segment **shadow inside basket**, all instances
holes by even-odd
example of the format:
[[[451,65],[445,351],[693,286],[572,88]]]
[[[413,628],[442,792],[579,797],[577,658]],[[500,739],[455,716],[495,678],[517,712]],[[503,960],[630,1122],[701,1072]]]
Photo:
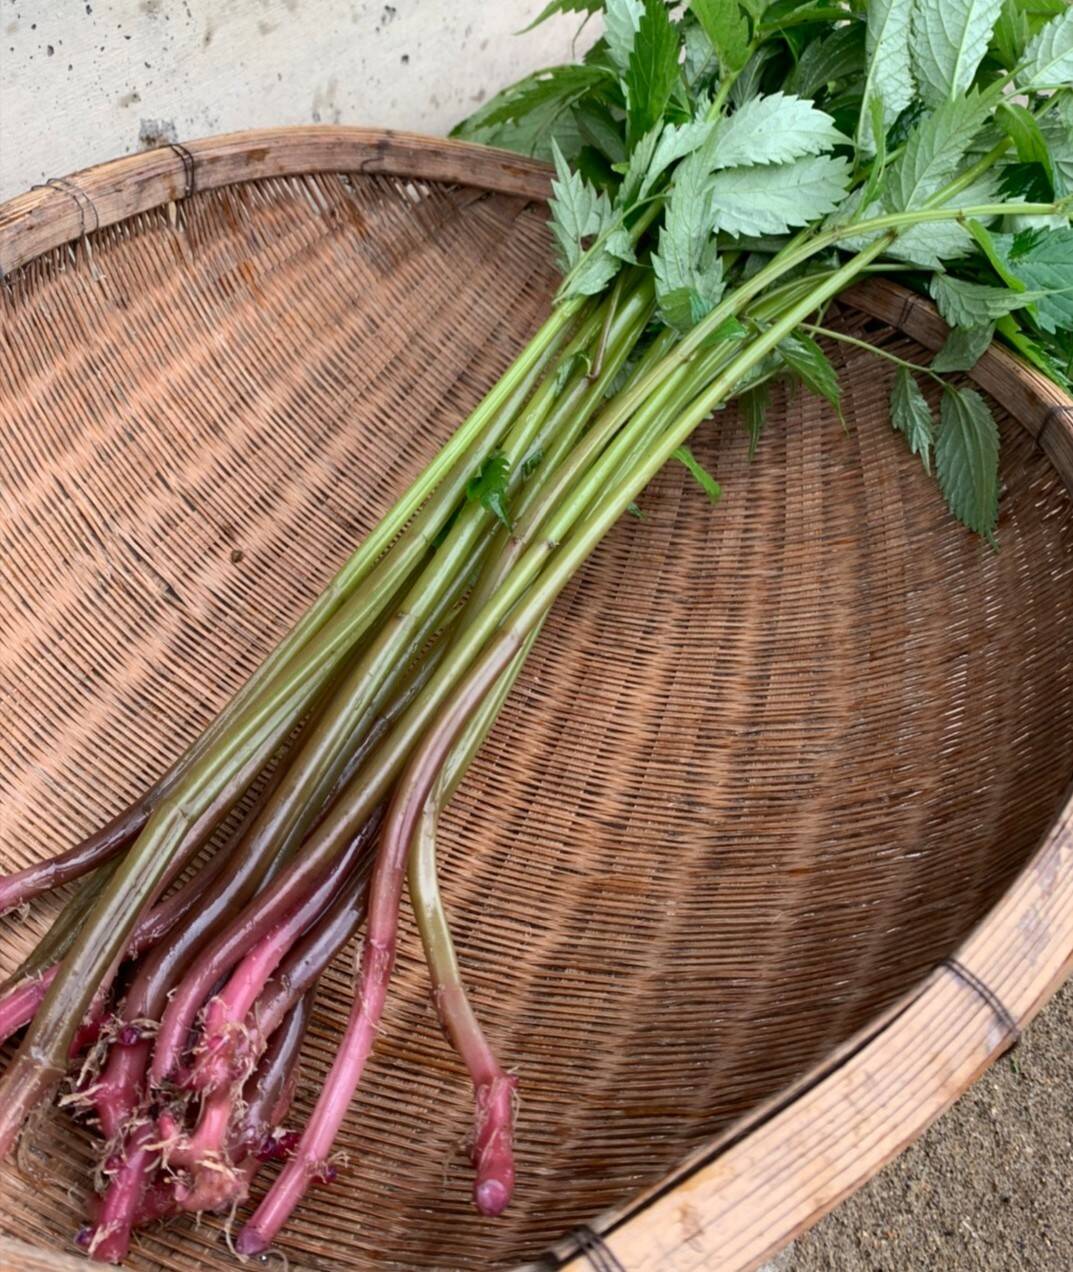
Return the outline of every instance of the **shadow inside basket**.
[[[997,552],[956,525],[887,418],[891,368],[842,345],[828,348],[844,387],[846,431],[821,401],[779,390],[755,460],[733,409],[702,426],[693,447],[726,491],[714,511],[683,471],[664,472],[560,599],[494,732],[449,811],[442,839],[445,890],[471,995],[499,1055],[519,1074],[518,1191],[509,1213],[493,1222],[472,1212],[466,1149],[471,1090],[428,1001],[419,945],[408,921],[380,1045],[340,1137],[341,1180],[308,1196],[281,1243],[293,1267],[489,1267],[534,1258],[572,1228],[656,1180],[686,1153],[803,1073],[950,953],[996,901],[1053,819],[1073,768],[1073,510],[1060,478],[1029,436],[1001,412],[1003,485]],[[20,271],[0,293],[0,555],[4,660],[0,666],[0,849],[7,869],[62,849],[144,788],[206,724],[537,326],[555,284],[542,206],[380,178],[323,175],[215,190],[95,234],[92,256],[66,247]],[[57,1116],[41,1122],[2,1182],[4,1228],[43,1246],[61,1246],[80,1224],[90,1141]],[[322,979],[292,1122],[307,1114],[350,1004],[351,951]],[[138,1238],[133,1267],[232,1267],[219,1222],[171,1225]],[[0,922],[0,971],[6,973],[46,927],[58,898]],[[915,346],[901,334],[845,307],[837,323],[906,357]]]

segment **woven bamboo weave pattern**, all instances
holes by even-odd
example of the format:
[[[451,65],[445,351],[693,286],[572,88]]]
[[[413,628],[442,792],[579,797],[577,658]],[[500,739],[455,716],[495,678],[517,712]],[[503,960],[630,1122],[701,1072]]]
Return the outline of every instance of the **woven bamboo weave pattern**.
[[[887,420],[890,367],[836,344],[849,430],[817,399],[780,391],[754,461],[737,414],[723,411],[699,431],[694,448],[727,492],[714,511],[683,471],[665,471],[559,602],[492,737],[452,806],[444,833],[443,880],[469,985],[491,1040],[520,1076],[519,1183],[515,1205],[497,1222],[472,1213],[465,1148],[471,1091],[429,1005],[416,936],[408,925],[381,1043],[339,1141],[348,1166],[297,1212],[281,1245],[293,1268],[483,1268],[534,1259],[576,1226],[649,1184],[731,1121],[806,1071],[952,951],[996,902],[1055,816],[1073,768],[1073,508],[1053,464],[1016,422],[1003,415],[1003,490],[997,554],[957,526]],[[556,283],[543,206],[520,198],[375,176],[322,174],[233,185],[132,217],[30,262],[0,287],[0,851],[7,869],[61,849],[142,789],[209,720],[538,325]],[[0,1228],[42,1247],[62,1247],[79,1223],[90,1151],[66,1121],[40,1126],[19,1172],[0,1170]],[[175,1225],[138,1237],[133,1268],[234,1267],[216,1221]],[[294,1119],[308,1111],[348,1006],[353,962],[348,954],[322,983]],[[54,912],[52,901],[0,922],[0,973],[14,965]],[[903,356],[924,356],[910,338],[846,304],[832,321]]]

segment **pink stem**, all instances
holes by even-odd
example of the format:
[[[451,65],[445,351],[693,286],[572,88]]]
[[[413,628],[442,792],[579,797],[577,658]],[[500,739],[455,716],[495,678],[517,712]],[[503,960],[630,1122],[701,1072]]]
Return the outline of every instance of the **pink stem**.
[[[53,889],[82,876],[109,860],[131,844],[144,826],[159,795],[159,782],[146,793],[98,830],[70,849],[44,861],[38,862],[0,878],[0,915],[14,909],[44,892]]]
[[[151,1170],[156,1161],[156,1151],[149,1148],[155,1137],[156,1128],[152,1122],[146,1122],[137,1128],[126,1141],[121,1159],[113,1172],[89,1241],[88,1253],[92,1259],[103,1262],[120,1263],[128,1254],[131,1230],[144,1199]]]
[[[500,638],[455,690],[401,778],[387,818],[371,881],[368,933],[363,947],[358,989],[340,1047],[297,1150],[240,1233],[235,1246],[240,1254],[255,1255],[267,1249],[313,1180],[327,1167],[327,1158],[375,1042],[395,958],[400,900],[408,852],[424,807],[443,764],[467,720],[522,646],[524,638],[510,631]],[[486,1121],[504,1116],[502,1098],[487,1102]],[[497,1122],[483,1133],[488,1141],[501,1142]]]
[[[32,1019],[46,992],[58,970],[58,963],[49,968],[42,974],[11,990],[0,999],[0,1042],[5,1041]]]
[[[291,947],[322,915],[355,867],[359,845],[354,844],[333,861],[316,886],[289,914],[284,921],[265,933],[235,968],[226,984],[206,1005],[202,1038],[185,1085],[195,1090],[216,1090],[246,1076],[252,1067],[259,1041],[266,1035],[257,1017],[247,1023],[246,1018],[271,975]]]
[[[143,1038],[142,1020],[157,1021],[164,1009],[168,995],[188,963],[235,903],[254,882],[258,863],[235,852],[230,855],[230,870],[218,872],[214,884],[201,892],[197,911],[176,938],[154,947],[138,966],[126,993],[122,1008],[123,1025],[113,1046],[97,1087],[97,1104],[106,1136],[116,1135],[141,1101],[146,1073],[152,1054],[152,1045]]]
[[[195,904],[226,863],[226,854],[218,854],[200,872],[142,918],[131,936],[131,943],[127,947],[127,958],[136,958],[168,932]],[[15,1033],[30,1023],[60,968],[60,964],[54,963],[37,976],[0,996],[0,1043],[4,1043]],[[98,1037],[100,1022],[99,1018],[93,1036],[89,1035],[90,1021],[83,1025],[71,1045],[71,1053],[74,1057]]]
[[[73,1058],[94,1044],[101,1034],[109,1015],[109,994],[105,988],[94,997],[88,1013],[76,1031],[71,1043],[69,1055]]]
[[[106,1140],[113,1140],[123,1133],[127,1123],[140,1104],[143,1090],[143,1081],[151,1051],[151,1041],[135,1026],[129,1024],[122,1026],[115,1041],[109,1050],[107,1062],[92,1090],[93,1103],[99,1117],[102,1132]]]
[[[193,1135],[168,1152],[168,1162],[191,1171],[191,1182],[176,1185],[175,1195],[178,1206],[185,1211],[214,1211],[243,1199],[247,1182],[244,1174],[236,1169],[227,1152],[228,1130],[235,1112],[233,1089],[225,1088],[212,1094],[203,1106],[198,1126]]]
[[[227,854],[219,854],[181,888],[156,906],[140,920],[132,935],[127,954],[127,958],[135,958],[158,941],[194,907],[208,886],[218,875],[227,861]],[[14,988],[0,998],[0,1045],[31,1021],[46,992],[57,974],[60,965],[57,961],[32,979]],[[95,1039],[84,1033],[72,1043],[72,1054],[76,1054]]]
[[[175,1200],[173,1181],[162,1172],[158,1172],[145,1189],[142,1199],[135,1212],[132,1227],[143,1227],[174,1214],[178,1208]]]
[[[59,963],[48,968],[41,974],[10,991],[0,999],[0,1045],[31,1021],[58,971]],[[96,998],[89,1014],[77,1031],[72,1041],[69,1054],[74,1057],[97,1039],[107,1015],[107,997],[102,995]]]
[[[153,1046],[139,1021],[158,1019],[177,975],[234,901],[249,884],[255,865],[232,854],[232,870],[218,875],[213,886],[202,892],[200,905],[194,918],[176,939],[157,947],[139,966],[127,992],[122,1009],[124,1022],[108,1054],[108,1059],[91,1095],[106,1139],[115,1141],[125,1136],[127,1124],[142,1103]],[[115,1205],[122,1211],[125,1194],[135,1189],[130,1177],[141,1172],[141,1187],[145,1187],[150,1163],[145,1155],[135,1156],[121,1178],[110,1183],[105,1199],[117,1187],[122,1194]]]
[[[256,1023],[263,1037],[270,1038],[289,1012],[316,983],[323,971],[355,933],[363,920],[368,879],[364,858],[325,914],[291,950],[281,964],[277,974],[268,981],[256,1004]]]
[[[235,1126],[234,1091],[216,1092],[205,1105],[198,1127],[188,1141],[168,1153],[169,1164],[192,1170],[191,1184],[175,1188],[175,1198],[181,1208],[188,1211],[213,1210],[246,1197],[253,1172],[264,1161],[285,1160],[297,1143],[298,1135],[291,1133],[275,1135],[272,1130],[286,1117],[296,1084],[298,1057],[312,1005],[311,996],[304,999],[290,1013],[243,1090],[245,1109],[242,1117]]]
[[[154,1049],[150,1078],[154,1087],[163,1085],[175,1071],[196,1015],[215,984],[300,902],[308,889],[317,886],[332,864],[317,872],[312,881],[306,877],[305,864],[300,853],[200,954],[181,982],[163,1014]],[[375,830],[378,818],[374,816],[338,855],[352,866]]]
[[[233,1155],[237,1158],[248,1152],[254,1153],[266,1160],[282,1160],[297,1144],[297,1136],[273,1136],[272,1132],[285,1118],[293,1097],[296,1084],[300,1050],[312,1009],[314,995],[310,992],[293,1006],[279,1027],[274,1033],[258,1068],[246,1084],[244,1095],[246,1110],[232,1145]]]
[[[443,1026],[466,1066],[473,1082],[475,1094],[475,1116],[472,1158],[476,1173],[474,1200],[479,1211],[488,1216],[498,1216],[507,1206],[512,1196],[515,1174],[513,1147],[514,1093],[517,1080],[503,1071],[485,1038],[460,982],[438,985],[435,992],[436,1006]]]

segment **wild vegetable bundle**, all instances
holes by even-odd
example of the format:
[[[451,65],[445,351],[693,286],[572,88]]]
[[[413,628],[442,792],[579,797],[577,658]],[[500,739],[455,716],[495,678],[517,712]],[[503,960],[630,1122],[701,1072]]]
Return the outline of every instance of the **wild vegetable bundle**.
[[[79,846],[0,881],[0,909],[14,912],[47,889],[77,883],[64,910],[0,995],[0,1038],[27,1031],[0,1087],[0,1151],[10,1151],[30,1111],[64,1082],[62,1103],[101,1132],[97,1211],[78,1239],[96,1259],[121,1260],[134,1227],[177,1212],[226,1209],[245,1199],[263,1162],[284,1164],[236,1240],[240,1253],[264,1251],[308,1188],[333,1179],[332,1145],[376,1038],[393,965],[404,878],[417,918],[437,1010],[475,1086],[475,1203],[484,1214],[497,1215],[511,1199],[514,1080],[491,1050],[469,1005],[436,880],[438,817],[492,724],[557,594],[667,461],[684,463],[714,502],[721,489],[687,449],[691,432],[734,398],[757,445],[772,380],[792,377],[839,408],[839,383],[819,340],[849,340],[823,325],[825,307],[862,275],[888,272],[932,296],[952,332],[929,366],[898,360],[890,417],[965,526],[991,540],[998,522],[998,430],[982,397],[943,378],[971,367],[996,334],[1065,386],[1073,357],[1073,12],[1057,0],[691,0],[554,0],[543,13],[604,11],[605,33],[578,64],[547,69],[508,89],[458,129],[462,135],[552,156],[556,167],[551,217],[564,277],[549,318],[503,376],[215,723],[151,790]],[[283,1130],[312,997],[324,967],[365,926],[352,1013],[313,1113],[304,1126]],[[241,831],[211,857],[201,850],[244,798],[250,808]],[[922,376],[943,382],[938,422],[918,385]]]

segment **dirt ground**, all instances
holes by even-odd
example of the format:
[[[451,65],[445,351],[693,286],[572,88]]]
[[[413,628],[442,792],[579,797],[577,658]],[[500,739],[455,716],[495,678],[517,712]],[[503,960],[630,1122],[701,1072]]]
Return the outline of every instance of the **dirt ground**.
[[[1019,1047],[1001,1060],[913,1146],[870,1183],[772,1262],[764,1272],[1073,1272],[1073,1206],[1069,1203],[1073,1176],[1073,980],[1032,1024]]]

